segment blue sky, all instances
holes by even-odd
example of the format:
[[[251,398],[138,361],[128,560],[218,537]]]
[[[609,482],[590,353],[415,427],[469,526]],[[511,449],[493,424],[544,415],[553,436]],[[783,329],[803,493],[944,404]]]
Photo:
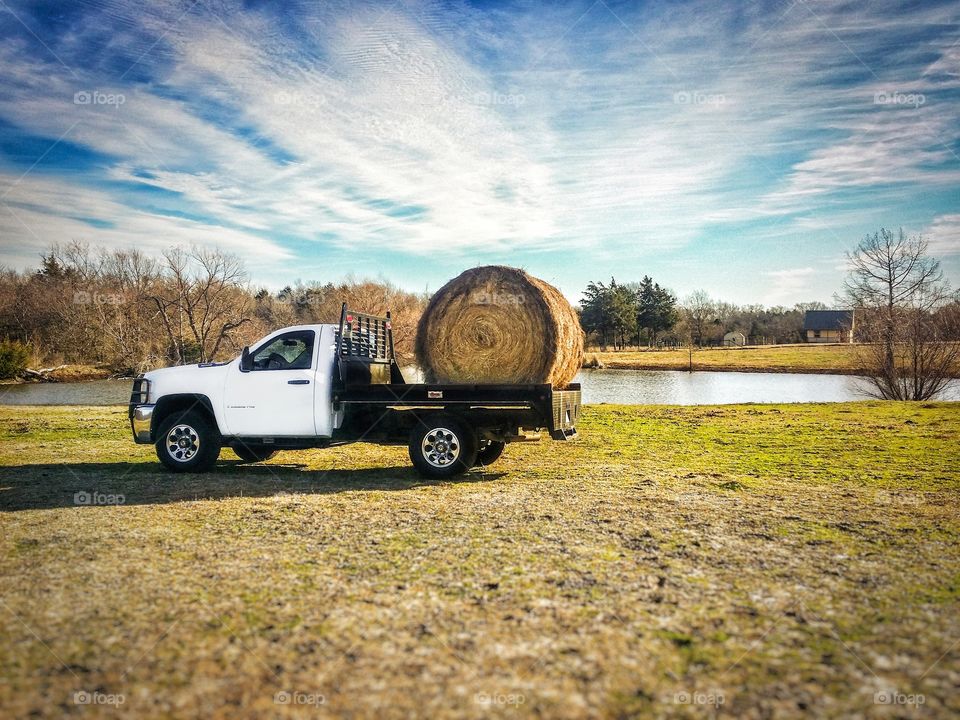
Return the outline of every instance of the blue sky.
[[[376,275],[413,290],[434,289],[468,266],[490,263],[516,264],[558,285],[573,300],[591,279],[636,280],[647,273],[682,296],[700,287],[729,301],[784,304],[817,299],[829,302],[844,275],[844,253],[864,234],[886,225],[924,234],[956,288],[960,280],[960,4],[929,2],[618,3],[600,0],[575,3],[289,2],[19,2],[0,0],[0,263],[15,268],[32,267],[49,243],[79,240],[107,248],[137,246],[154,255],[173,245],[218,245],[244,257],[255,283],[278,287],[289,282]]]

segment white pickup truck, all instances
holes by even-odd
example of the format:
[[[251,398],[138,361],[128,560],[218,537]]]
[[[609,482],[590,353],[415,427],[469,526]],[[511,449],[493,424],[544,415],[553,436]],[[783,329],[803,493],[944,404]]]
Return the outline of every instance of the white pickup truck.
[[[497,460],[507,443],[537,439],[543,431],[557,441],[575,437],[581,397],[579,384],[557,391],[547,384],[407,384],[394,357],[392,329],[389,312],[385,318],[349,311],[344,303],[339,324],[307,325],[283,328],[268,335],[232,361],[166,368],[149,372],[135,378],[128,412],[135,442],[155,445],[160,462],[175,472],[200,472],[212,469],[223,446],[232,448],[241,459],[250,462],[267,460],[278,451],[330,446],[359,441],[386,444],[407,444],[413,465],[424,476],[444,479]]]

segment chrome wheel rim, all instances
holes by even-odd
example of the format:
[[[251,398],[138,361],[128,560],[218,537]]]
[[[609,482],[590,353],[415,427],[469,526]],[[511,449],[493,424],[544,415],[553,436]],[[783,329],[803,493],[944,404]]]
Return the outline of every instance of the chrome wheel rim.
[[[460,456],[461,448],[458,437],[450,430],[442,427],[431,429],[425,436],[421,445],[422,454],[429,464],[438,468],[445,468],[454,463]]]
[[[200,445],[200,439],[196,430],[187,424],[180,424],[172,427],[166,437],[166,446],[169,456],[179,462],[187,462],[193,459],[199,451]]]

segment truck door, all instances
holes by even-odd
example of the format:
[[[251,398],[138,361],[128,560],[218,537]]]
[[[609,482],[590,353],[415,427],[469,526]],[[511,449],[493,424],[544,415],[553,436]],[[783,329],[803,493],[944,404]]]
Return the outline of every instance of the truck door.
[[[317,339],[314,330],[291,330],[269,338],[256,348],[251,350],[252,369],[242,373],[238,363],[231,368],[226,383],[224,397],[224,415],[230,435],[264,437],[306,437],[315,435],[314,414],[314,399],[317,358]]]

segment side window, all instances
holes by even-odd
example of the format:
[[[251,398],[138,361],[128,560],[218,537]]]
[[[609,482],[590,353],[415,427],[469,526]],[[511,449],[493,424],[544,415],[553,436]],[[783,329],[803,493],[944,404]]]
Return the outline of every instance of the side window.
[[[314,337],[315,333],[311,331],[296,331],[287,333],[274,338],[258,348],[253,353],[253,371],[299,369],[309,369],[312,364]]]

